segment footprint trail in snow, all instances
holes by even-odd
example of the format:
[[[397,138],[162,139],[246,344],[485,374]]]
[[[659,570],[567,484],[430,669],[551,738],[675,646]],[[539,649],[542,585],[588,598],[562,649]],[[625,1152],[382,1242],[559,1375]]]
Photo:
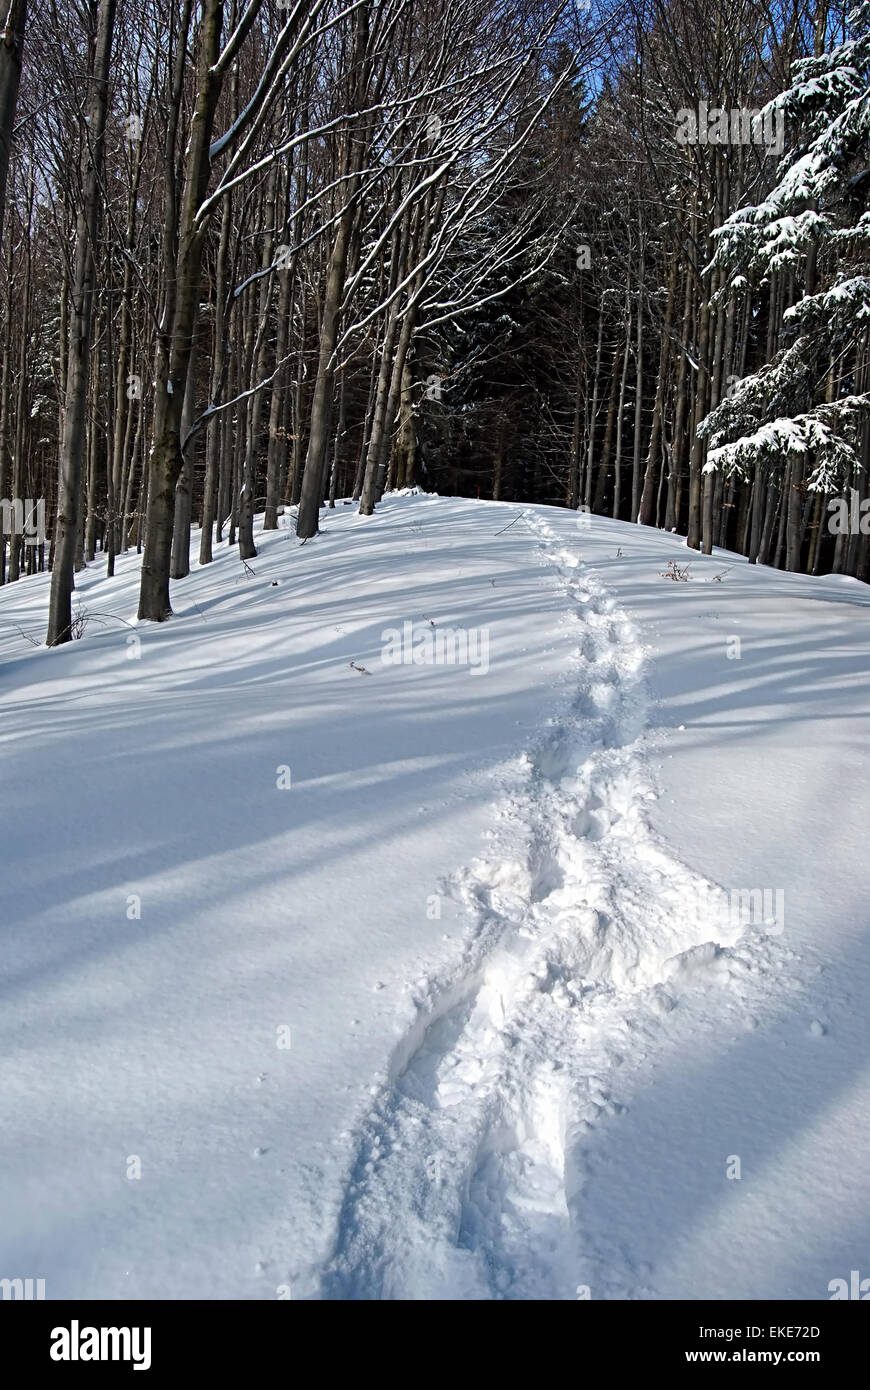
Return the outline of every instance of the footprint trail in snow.
[[[364,1126],[341,1209],[335,1247],[322,1282],[323,1297],[345,1299],[574,1299],[594,1252],[582,1259],[583,1178],[572,1159],[584,1132],[621,1107],[610,1091],[620,1058],[612,1040],[632,1009],[660,1019],[673,1007],[676,981],[741,969],[741,960],[729,950],[741,930],[703,921],[696,908],[709,885],[675,859],[647,827],[643,805],[653,794],[637,741],[647,725],[642,650],[630,621],[544,519],[534,516],[528,522],[567,590],[574,619],[580,622],[577,681],[571,704],[523,759],[522,788],[500,806],[497,853],[454,876],[450,891],[466,906],[473,924],[460,967],[417,988],[418,1024],[397,1049],[388,1078]],[[603,1292],[625,1296],[625,1281],[606,1287]]]

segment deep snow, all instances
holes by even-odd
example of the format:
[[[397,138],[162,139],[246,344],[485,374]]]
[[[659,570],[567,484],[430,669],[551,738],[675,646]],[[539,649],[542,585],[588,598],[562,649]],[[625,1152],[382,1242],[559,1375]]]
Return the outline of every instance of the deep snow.
[[[122,557],[114,582],[95,564],[79,579],[78,600],[91,616],[84,640],[52,653],[28,644],[43,636],[47,575],[0,590],[0,737],[3,741],[4,950],[0,962],[0,1277],[45,1277],[47,1297],[827,1298],[830,1280],[870,1269],[868,836],[870,593],[852,580],[812,580],[748,566],[735,555],[691,556],[676,536],[559,510],[420,496],[388,498],[367,521],[349,506],[323,513],[324,534],[301,547],[288,529],[261,537],[251,578],[230,550],[172,587],[176,617],[164,626],[134,625],[138,558]],[[382,657],[409,622],[417,646],[471,634],[465,664],[389,664]],[[741,889],[784,908],[765,919],[718,910],[717,884],[733,902]],[[663,578],[669,559],[692,564],[687,584]]]

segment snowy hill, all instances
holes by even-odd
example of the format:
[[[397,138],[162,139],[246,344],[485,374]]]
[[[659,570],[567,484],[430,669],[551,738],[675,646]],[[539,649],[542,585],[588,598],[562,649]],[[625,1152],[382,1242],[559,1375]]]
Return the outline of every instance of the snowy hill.
[[[79,577],[76,601],[88,616],[83,639],[58,650],[43,647],[47,574],[0,589],[4,881],[0,1032],[0,1263],[6,1273],[46,1279],[47,1297],[252,1298],[816,1298],[868,1261],[870,1104],[870,861],[867,854],[870,590],[853,580],[785,575],[723,552],[705,558],[665,533],[559,509],[418,496],[389,496],[370,520],[348,505],[322,514],[323,533],[301,546],[290,530],[260,535],[251,575],[229,549],[172,587],[176,616],[166,625],[135,624],[138,557],[121,556],[114,581],[95,565]],[[690,566],[687,580],[667,578],[669,562]]]

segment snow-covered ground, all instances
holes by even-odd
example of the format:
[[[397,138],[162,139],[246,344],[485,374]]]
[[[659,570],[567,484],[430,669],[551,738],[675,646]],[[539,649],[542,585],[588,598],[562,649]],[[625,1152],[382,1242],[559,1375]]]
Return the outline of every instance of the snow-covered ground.
[[[124,557],[112,582],[97,564],[79,578],[78,601],[90,616],[84,639],[56,652],[42,649],[47,575],[0,590],[0,738],[2,742],[3,945],[0,974],[0,1277],[46,1278],[46,1297],[261,1298],[817,1298],[856,1268],[870,1278],[870,855],[866,852],[870,788],[870,590],[854,581],[787,576],[724,554],[692,557],[677,537],[563,510],[417,496],[387,498],[370,520],[348,505],[323,514],[324,533],[301,547],[289,529],[263,536],[249,576],[232,550],[174,585],[171,623],[135,626],[138,557]],[[663,577],[669,560],[691,564],[687,583]]]

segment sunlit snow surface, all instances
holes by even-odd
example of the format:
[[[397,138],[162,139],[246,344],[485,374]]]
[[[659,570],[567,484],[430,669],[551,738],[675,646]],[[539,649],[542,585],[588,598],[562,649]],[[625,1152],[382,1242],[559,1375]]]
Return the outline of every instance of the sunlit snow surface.
[[[322,513],[323,534],[301,547],[290,528],[261,536],[250,576],[228,548],[173,587],[173,620],[135,625],[138,557],[121,557],[113,582],[98,562],[79,577],[76,601],[89,615],[84,639],[56,652],[31,645],[44,637],[48,575],[0,590],[0,719],[4,872],[0,964],[0,1277],[46,1278],[46,1297],[263,1298],[828,1298],[828,1282],[866,1264],[870,1240],[870,750],[870,589],[851,580],[790,577],[725,554],[693,556],[675,536],[556,509],[416,496],[387,498],[370,520],[348,505]],[[720,904],[764,890],[785,908],[776,920],[735,920]],[[384,660],[409,623],[420,660]],[[691,564],[687,583],[662,577],[670,559]],[[435,659],[439,631],[462,659],[450,664]]]

